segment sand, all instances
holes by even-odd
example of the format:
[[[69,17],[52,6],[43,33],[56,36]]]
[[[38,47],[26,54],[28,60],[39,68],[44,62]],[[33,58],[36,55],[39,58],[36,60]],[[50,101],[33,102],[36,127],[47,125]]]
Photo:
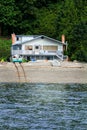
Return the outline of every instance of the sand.
[[[34,62],[22,63],[23,68],[21,67],[19,63],[16,63],[17,68],[15,66],[13,63],[9,63],[5,62],[4,63],[0,63],[0,83],[4,82],[17,83],[15,82],[21,83],[25,82],[30,83],[84,83],[82,84],[87,83],[87,63],[72,62],[62,61],[64,62],[50,61],[38,61]],[[18,68],[18,71],[17,69]]]

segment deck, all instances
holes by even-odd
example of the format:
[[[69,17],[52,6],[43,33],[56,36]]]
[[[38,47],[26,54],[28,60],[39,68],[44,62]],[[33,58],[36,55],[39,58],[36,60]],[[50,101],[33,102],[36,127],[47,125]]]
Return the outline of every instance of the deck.
[[[60,59],[63,60],[63,56],[62,52],[58,51],[38,51],[37,53],[37,51],[23,50],[12,50],[11,54],[12,52],[12,55],[16,55],[29,56],[56,56]]]

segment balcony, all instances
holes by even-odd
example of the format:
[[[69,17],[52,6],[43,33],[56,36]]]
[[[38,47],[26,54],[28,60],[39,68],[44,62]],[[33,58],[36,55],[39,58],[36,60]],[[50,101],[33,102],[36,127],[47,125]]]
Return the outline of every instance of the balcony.
[[[60,59],[63,60],[63,56],[62,52],[58,51],[52,51],[54,50],[50,51],[46,51],[42,50],[38,51],[26,50],[12,50],[11,54],[12,52],[12,55],[19,55],[32,56],[39,56],[37,55],[42,56],[56,56]]]
[[[13,50],[11,51],[12,55],[17,55],[15,54],[22,55],[56,55],[57,51],[41,51],[43,50],[38,51],[26,50]]]

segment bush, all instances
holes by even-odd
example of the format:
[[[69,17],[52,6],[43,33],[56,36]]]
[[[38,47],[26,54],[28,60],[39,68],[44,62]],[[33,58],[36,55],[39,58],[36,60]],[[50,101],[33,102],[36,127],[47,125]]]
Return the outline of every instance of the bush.
[[[84,49],[81,49],[77,51],[76,54],[76,58],[78,61],[82,61],[83,63],[83,61],[87,62],[87,51],[86,53]]]
[[[23,58],[22,62],[28,62],[27,59]]]
[[[0,39],[0,62],[3,58],[3,61],[7,61],[9,59],[11,52],[11,40],[4,39]]]

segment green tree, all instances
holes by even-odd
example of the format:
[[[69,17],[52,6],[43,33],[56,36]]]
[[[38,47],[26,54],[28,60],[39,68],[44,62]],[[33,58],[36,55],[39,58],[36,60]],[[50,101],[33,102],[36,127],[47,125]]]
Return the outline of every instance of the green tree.
[[[15,0],[8,0],[10,1],[6,0],[2,1],[4,0],[0,0],[0,35],[4,33],[3,32],[6,26],[7,28],[7,25],[9,29],[7,30],[9,30],[16,26],[17,22],[16,18],[19,13],[16,6],[15,5]]]
[[[38,16],[37,21],[34,25],[35,31],[34,33],[46,35],[52,37],[54,37],[55,33],[55,26],[56,28],[55,24],[56,16],[55,12],[54,12],[51,10],[43,8],[43,9],[40,10],[38,15],[37,18]]]
[[[71,35],[73,28],[73,26],[78,22],[77,17],[77,9],[76,8],[73,0],[71,1],[67,0],[63,2],[62,3],[60,6],[60,8],[58,12],[56,24],[56,29],[57,31],[58,29],[57,34],[60,38],[62,34],[65,34],[68,39],[66,40],[68,40],[73,36]]]
[[[37,8],[35,6],[35,1],[37,0],[21,0],[23,1],[19,0],[20,1],[15,0],[15,3],[18,8],[20,11],[20,16],[19,20],[17,24],[18,27],[20,32],[23,33],[28,34],[32,34],[33,26],[33,24],[36,19]]]
[[[0,40],[0,60],[3,59],[8,60],[11,54],[11,49],[10,51],[11,47],[11,40],[10,40],[6,38],[3,39],[2,37]]]
[[[79,24],[75,25],[75,26],[72,33],[72,37],[73,37],[70,44],[69,43],[68,54],[71,59],[75,59],[81,61],[87,61],[87,26],[86,22],[80,22]]]

